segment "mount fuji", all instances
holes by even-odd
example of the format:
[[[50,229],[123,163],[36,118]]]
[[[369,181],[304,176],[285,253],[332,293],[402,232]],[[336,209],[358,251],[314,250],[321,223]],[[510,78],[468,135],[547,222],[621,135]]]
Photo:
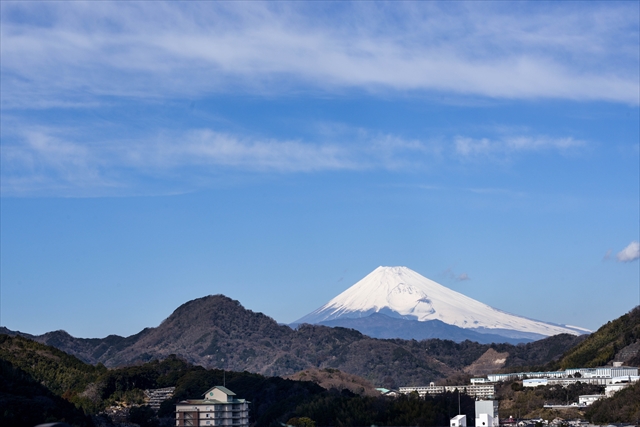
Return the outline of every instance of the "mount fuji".
[[[410,339],[441,338],[462,341],[466,339],[481,342],[526,342],[560,334],[580,335],[592,332],[580,327],[554,324],[522,317],[499,310],[443,286],[406,267],[385,267],[381,266],[318,309],[296,321],[293,325],[306,323],[348,327],[377,338],[397,338]]]

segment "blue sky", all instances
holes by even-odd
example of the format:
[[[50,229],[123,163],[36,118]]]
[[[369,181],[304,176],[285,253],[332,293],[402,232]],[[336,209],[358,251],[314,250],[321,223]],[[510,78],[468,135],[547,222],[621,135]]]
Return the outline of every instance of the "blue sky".
[[[129,335],[158,324],[180,304],[201,296],[222,293],[281,322],[291,322],[322,305],[380,265],[404,265],[444,285],[500,309],[533,318],[595,329],[639,304],[640,170],[640,11],[638,2],[355,2],[269,3],[247,2],[1,2],[1,256],[0,323],[8,328],[36,334],[61,328],[78,337]]]

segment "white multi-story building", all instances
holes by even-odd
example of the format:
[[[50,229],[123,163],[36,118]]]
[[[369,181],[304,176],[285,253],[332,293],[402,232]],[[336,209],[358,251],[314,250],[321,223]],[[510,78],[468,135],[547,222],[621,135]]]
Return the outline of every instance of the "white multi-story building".
[[[491,384],[477,384],[467,385],[445,386],[437,386],[432,383],[428,386],[408,387],[399,387],[399,393],[408,394],[415,391],[422,397],[426,395],[442,394],[446,392],[458,392],[477,398],[493,398],[495,394],[495,385]]]
[[[499,427],[498,405],[498,401],[490,400],[477,400],[475,403],[475,411],[476,415],[475,424],[476,427]]]
[[[222,386],[216,386],[208,390],[204,395],[204,399],[182,401],[176,404],[176,426],[218,426],[249,427],[249,402],[243,399],[235,399],[235,393]]]
[[[548,383],[548,379],[544,378],[537,378],[533,379],[524,379],[523,382],[523,386],[525,387],[529,387],[546,386]]]
[[[638,376],[638,368],[625,366],[605,366],[594,368],[577,368],[567,369],[563,371],[537,372],[524,372],[500,374],[491,374],[487,376],[487,382],[493,382],[508,381],[518,379],[522,380],[531,379],[549,379],[549,384],[553,383],[551,380],[570,383],[578,381],[596,384],[610,384],[612,379],[618,377],[631,377]],[[472,379],[472,383],[480,383],[480,379]]]

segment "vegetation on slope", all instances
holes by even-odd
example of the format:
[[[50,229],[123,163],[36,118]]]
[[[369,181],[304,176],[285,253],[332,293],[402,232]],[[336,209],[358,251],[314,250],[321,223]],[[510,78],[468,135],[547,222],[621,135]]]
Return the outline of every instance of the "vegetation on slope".
[[[593,367],[602,366],[613,360],[617,353],[623,348],[640,340],[640,305],[626,314],[615,320],[611,321],[604,325],[595,332],[589,336],[581,343],[567,352],[559,362],[550,365],[550,367],[556,369],[558,368],[563,369],[581,367]]]
[[[143,389],[176,386],[174,398],[163,403],[158,415],[172,424],[175,401],[198,397],[212,385],[224,383],[242,397],[251,401],[250,419],[257,426],[274,426],[291,418],[309,417],[319,425],[440,425],[457,412],[457,396],[445,395],[422,399],[412,395],[396,399],[352,393],[344,384],[352,378],[332,369],[318,370],[341,380],[336,383],[323,381],[328,391],[312,381],[295,381],[245,372],[232,372],[195,366],[175,356],[123,368],[108,369],[101,365],[92,366],[54,348],[17,336],[0,335],[0,364],[2,379],[0,391],[0,423],[7,426],[18,425],[25,420],[33,423],[65,419],[77,426],[90,426],[90,421],[84,414],[94,414],[117,402],[143,404]],[[507,349],[511,357],[532,361],[546,358],[559,348],[543,343],[514,346],[500,345],[485,346],[470,342],[457,344],[451,341],[431,340],[426,342],[389,340],[392,344],[396,341],[403,345],[394,347],[392,357],[409,364],[409,369],[416,368],[407,357],[417,351],[426,351],[460,369],[488,351],[503,355]],[[565,389],[551,386],[526,389],[516,382],[502,387],[499,391],[502,415],[533,416],[540,413],[542,404],[575,401],[579,394],[592,394],[601,391],[598,387],[576,384]],[[637,411],[638,386],[620,392],[612,399],[594,406],[590,415],[599,422],[630,421]],[[149,408],[141,407],[130,412],[142,426],[157,426],[159,421]],[[461,399],[463,410],[473,414],[473,402],[463,395]],[[553,337],[549,341],[559,340],[560,348],[566,339]],[[33,413],[42,413],[38,419],[29,418]],[[27,413],[26,408],[38,408],[37,412]],[[333,336],[320,334],[323,339],[331,340]],[[346,357],[338,351],[335,358]],[[456,362],[454,356],[457,351],[460,359]],[[348,338],[353,333],[344,329]],[[366,350],[375,353],[376,347]],[[361,349],[368,349],[360,343]]]
[[[8,426],[30,424],[41,422],[66,420],[79,427],[90,426],[92,421],[84,415],[92,415],[117,402],[126,402],[130,404],[143,404],[143,389],[176,386],[174,397],[162,404],[158,415],[165,418],[167,425],[174,422],[173,414],[175,402],[190,398],[198,398],[213,385],[224,383],[241,397],[250,401],[250,419],[257,426],[271,426],[295,417],[309,417],[316,420],[319,425],[359,425],[363,422],[381,425],[439,425],[454,410],[452,396],[422,399],[392,399],[380,396],[362,396],[345,389],[325,389],[310,381],[296,381],[244,372],[231,372],[194,366],[174,356],[134,366],[108,370],[102,366],[94,367],[56,349],[24,338],[0,335],[0,356],[2,379],[0,402],[4,410],[0,412],[0,424]],[[144,426],[158,425],[159,421],[148,408],[139,407],[130,411],[130,419]],[[41,413],[40,418],[29,418],[27,407],[34,413]],[[469,405],[468,398],[462,396],[463,405]]]
[[[369,425],[392,426],[437,426],[448,425],[451,417],[458,414],[458,393],[449,393],[421,398],[415,393],[409,396],[403,395],[395,399],[382,397],[357,396],[344,391],[341,394],[327,393],[297,407],[295,412],[301,416],[309,417],[321,426],[358,426]],[[474,400],[463,393],[460,397],[461,412],[467,415],[467,419],[473,419],[474,413]]]
[[[337,369],[326,368],[324,369],[308,369],[286,377],[284,378],[300,381],[310,381],[315,383],[328,390],[332,389],[343,390],[348,390],[358,395],[379,396],[380,392],[368,381],[360,377],[337,370]]]
[[[0,358],[0,424],[4,427],[18,427],[31,426],[43,423],[57,421],[64,421],[76,427],[88,427],[93,425],[90,418],[85,416],[84,412],[66,400],[54,393],[23,370],[13,366],[11,362]]]
[[[555,385],[538,386],[534,388],[524,387],[521,381],[513,381],[509,382],[501,383],[496,387],[496,392],[500,400],[500,405],[499,409],[501,418],[505,419],[511,416],[521,418],[536,418],[542,416],[544,404],[557,405],[565,405],[568,403],[577,402],[580,395],[595,394],[599,394],[603,392],[603,386],[581,383],[572,384],[566,387]],[[563,418],[567,418],[566,412]],[[549,413],[553,411],[545,411]]]
[[[91,399],[81,394],[87,389],[88,385],[97,379],[102,374],[106,373],[107,369],[103,365],[94,366],[84,363],[77,358],[50,346],[45,346],[34,341],[18,336],[13,337],[5,335],[0,335],[0,360],[7,362],[16,369],[20,370],[46,388],[51,394],[62,397],[88,412],[96,409]]]
[[[588,420],[593,423],[604,423],[633,422],[637,423],[640,419],[640,381],[630,386],[617,392],[611,397],[594,402],[589,408],[586,414]]]

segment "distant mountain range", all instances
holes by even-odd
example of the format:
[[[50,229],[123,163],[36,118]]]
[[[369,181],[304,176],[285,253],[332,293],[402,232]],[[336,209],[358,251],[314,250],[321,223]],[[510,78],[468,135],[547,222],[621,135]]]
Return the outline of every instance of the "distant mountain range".
[[[320,325],[353,329],[371,337],[386,339],[398,338],[408,340],[413,339],[417,340],[432,339],[447,339],[457,342],[468,340],[484,344],[497,343],[508,343],[515,344],[532,342],[532,339],[524,338],[510,338],[502,335],[487,333],[482,333],[447,324],[439,320],[422,321],[402,319],[388,316],[381,313],[374,313],[366,317],[358,318],[342,318],[320,322]]]
[[[563,334],[523,345],[499,344],[480,344],[469,340],[459,343],[435,339],[419,341],[396,339],[374,339],[351,329],[318,325],[302,325],[295,329],[280,324],[263,314],[246,310],[238,302],[221,295],[215,295],[190,301],[182,305],[157,327],[145,329],[129,337],[112,336],[91,339],[75,338],[62,330],[34,336],[0,327],[0,333],[23,336],[57,348],[91,364],[103,363],[107,368],[137,364],[175,354],[189,362],[209,368],[222,368],[235,371],[247,371],[272,376],[290,375],[309,368],[332,368],[363,377],[375,384],[390,387],[401,385],[422,385],[460,372],[471,365],[489,350],[507,354],[495,368],[523,365],[543,365],[555,359],[582,340],[584,337]]]
[[[392,338],[415,339],[438,338],[449,339],[460,342],[467,339],[483,343],[498,342],[528,342],[559,334],[580,335],[590,333],[587,329],[533,320],[501,311],[445,287],[405,267],[378,267],[374,271],[318,309],[296,321],[292,326],[308,323],[351,328],[375,338]]]

